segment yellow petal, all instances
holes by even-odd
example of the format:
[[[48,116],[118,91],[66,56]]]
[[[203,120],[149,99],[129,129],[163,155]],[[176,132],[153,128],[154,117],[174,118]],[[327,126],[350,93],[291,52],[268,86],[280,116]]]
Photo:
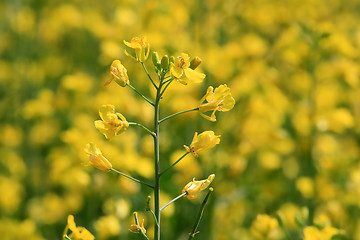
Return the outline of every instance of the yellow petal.
[[[94,122],[96,128],[108,139],[109,139],[113,138],[116,134],[116,128],[109,128],[109,125],[100,120],[98,120]]]
[[[196,71],[189,68],[185,68],[187,69],[184,69],[185,76],[189,79],[189,81],[193,83],[197,83],[202,82],[206,75],[202,73],[196,72]]]
[[[104,156],[100,155],[97,156],[92,158],[91,159],[91,155],[90,158],[91,164],[96,168],[103,171],[109,172],[112,167],[112,165]]]
[[[102,154],[100,150],[101,149],[98,149],[94,143],[90,143],[86,145],[84,149],[84,151],[88,154],[94,155],[97,154]]]
[[[171,62],[170,68],[170,72],[173,78],[178,79],[179,79],[183,76],[184,70],[181,68],[176,66],[172,63]]]
[[[130,48],[132,48],[132,47],[131,43],[124,40],[123,39],[124,44]]]
[[[207,90],[207,92],[205,96],[203,97],[206,97],[207,102],[211,102],[214,101],[214,88],[211,86],[209,86]]]
[[[67,220],[69,229],[73,232],[77,232],[78,231],[74,220],[74,216],[72,215],[68,215],[68,219]]]
[[[108,114],[113,114],[115,113],[115,109],[114,105],[110,104],[105,104],[107,105],[102,105],[99,110],[99,114],[102,120],[106,122],[113,120],[113,116],[112,118],[111,115]]]
[[[209,175],[208,179],[204,180],[202,183],[201,188],[200,186],[200,191],[201,191],[207,188],[211,183],[214,179],[215,178],[215,174],[210,174],[212,175]]]
[[[79,238],[79,239],[84,240],[94,240],[95,238],[86,228],[82,227],[81,228],[81,232]]]

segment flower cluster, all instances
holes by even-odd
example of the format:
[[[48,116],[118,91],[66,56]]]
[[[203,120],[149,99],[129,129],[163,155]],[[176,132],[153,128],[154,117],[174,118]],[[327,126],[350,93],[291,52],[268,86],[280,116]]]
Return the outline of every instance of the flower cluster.
[[[214,89],[211,85],[207,90],[207,92],[205,95],[200,101],[201,103],[199,107],[200,115],[207,119],[211,121],[216,121],[216,119],[215,112],[218,111],[225,112],[230,110],[234,107],[235,101],[230,92],[230,88],[225,84]],[[209,111],[213,111],[212,112],[210,117],[204,114],[204,113]]]
[[[220,136],[216,136],[213,131],[206,131],[202,133],[198,135],[198,134],[196,131],[195,133],[192,141],[189,147],[185,145],[184,146],[187,151],[192,153],[195,157],[198,157],[198,153],[204,150],[212,148],[216,145],[220,143]]]
[[[110,104],[105,104],[107,105],[102,105],[99,111],[99,115],[102,120],[98,120],[94,122],[96,128],[108,139],[110,139],[119,134],[125,131],[126,131],[129,126],[129,123],[127,122],[125,117],[120,113],[116,113],[115,111],[115,107],[114,106]]]
[[[214,131],[205,131],[199,134],[196,131],[190,146],[184,145],[186,153],[173,164],[169,167],[161,172],[158,169],[160,168],[159,161],[159,125],[164,121],[177,115],[192,111],[199,111],[200,114],[211,121],[216,121],[215,114],[216,111],[228,111],[232,109],[235,103],[235,99],[231,96],[230,89],[225,85],[221,85],[214,90],[210,86],[205,96],[201,99],[201,103],[199,107],[173,114],[160,120],[158,111],[160,107],[159,102],[163,94],[173,80],[185,85],[200,82],[205,78],[205,74],[194,71],[201,62],[201,58],[195,57],[191,62],[188,54],[183,53],[177,58],[173,57],[163,56],[161,61],[157,52],[153,52],[152,57],[155,72],[159,74],[159,82],[155,83],[148,71],[144,63],[148,57],[150,49],[150,45],[144,37],[135,37],[129,42],[124,41],[125,45],[135,50],[135,57],[131,55],[125,50],[125,54],[140,63],[152,84],[156,90],[156,100],[151,100],[143,95],[143,94],[130,84],[126,68],[121,64],[120,60],[114,60],[110,68],[110,72],[112,79],[122,87],[129,86],[132,90],[155,108],[154,114],[155,118],[153,131],[139,123],[133,122],[129,123],[123,115],[115,111],[115,106],[111,104],[105,104],[100,107],[99,114],[101,119],[94,122],[95,127],[109,140],[117,136],[127,130],[130,125],[139,126],[146,130],[154,138],[155,152],[154,160],[155,164],[155,186],[147,183],[126,174],[113,168],[112,164],[103,156],[99,148],[93,143],[87,144],[84,150],[89,156],[89,161],[88,165],[92,165],[100,170],[107,172],[112,171],[130,179],[154,189],[155,198],[155,212],[152,212],[148,198],[146,210],[153,213],[155,223],[155,228],[154,239],[160,240],[160,212],[169,205],[184,196],[189,199],[195,199],[199,193],[209,187],[216,175],[212,174],[205,180],[196,181],[195,178],[184,187],[181,194],[160,208],[160,179],[163,174],[190,153],[195,157],[198,157],[198,153],[214,147],[220,143],[220,136],[215,135]],[[144,226],[144,219],[140,224],[137,218],[137,213],[134,212],[135,224],[132,224],[129,229],[132,232],[141,234],[147,239],[146,230]],[[213,188],[210,188],[202,204],[202,211]],[[204,112],[212,111],[211,117],[206,116]],[[193,236],[196,234],[196,227],[190,235]],[[201,214],[197,220],[196,226],[201,219]]]
[[[183,188],[182,193],[186,193],[185,197],[186,197],[189,199],[194,199],[197,197],[197,193],[202,191],[208,187],[214,179],[215,178],[215,174],[211,174],[208,178],[204,180],[196,181],[195,178],[190,182]]]

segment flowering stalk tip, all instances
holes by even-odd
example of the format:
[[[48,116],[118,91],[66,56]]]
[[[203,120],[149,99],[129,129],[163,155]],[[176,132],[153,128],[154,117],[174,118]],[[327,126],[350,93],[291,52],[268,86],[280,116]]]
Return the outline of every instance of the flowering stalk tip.
[[[125,50],[124,51],[126,55],[139,62],[142,63],[147,60],[150,50],[150,45],[147,41],[145,37],[133,37],[130,42],[128,42],[124,40],[124,44],[135,51],[135,57],[131,55]]]

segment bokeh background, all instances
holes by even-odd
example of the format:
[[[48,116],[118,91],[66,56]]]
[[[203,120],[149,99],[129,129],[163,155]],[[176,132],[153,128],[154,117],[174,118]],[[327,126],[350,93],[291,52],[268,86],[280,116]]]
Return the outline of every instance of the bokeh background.
[[[108,0],[104,1],[60,0],[3,0],[0,5],[0,239],[25,239],[29,240],[60,239],[69,213],[73,214],[78,225],[85,226],[99,239],[141,239],[140,235],[129,233],[128,228],[133,223],[132,212],[137,210],[146,221],[145,226],[152,233],[152,219],[144,210],[148,189],[121,177],[81,165],[88,160],[82,148],[89,142],[95,142],[116,168],[144,180],[152,180],[152,159],[153,147],[152,138],[141,129],[133,127],[109,142],[95,129],[93,121],[99,119],[98,110],[101,105],[110,103],[129,120],[152,126],[152,107],[127,88],[122,88],[114,82],[104,88],[104,83],[110,78],[109,67],[113,59],[120,59],[127,69],[131,83],[148,96],[152,96],[151,86],[140,65],[124,55],[123,39],[128,41],[134,36],[146,36],[152,48],[162,54],[178,56],[182,51],[203,59],[200,70],[208,75],[202,84],[184,86],[173,82],[162,100],[161,111],[162,116],[197,106],[208,86],[228,85],[237,103],[232,111],[217,114],[217,123],[209,122],[194,111],[164,122],[161,127],[161,163],[164,168],[184,153],[183,145],[190,143],[195,131],[212,130],[222,138],[219,146],[202,154],[196,159],[188,155],[174,170],[164,175],[162,197],[165,203],[180,193],[184,185],[194,177],[201,179],[215,172],[214,191],[199,228],[198,239],[261,239],[254,229],[257,214],[281,215],[291,239],[302,239],[302,227],[296,224],[294,217],[308,209],[309,218],[306,224],[325,223],[345,231],[348,239],[360,239],[360,177],[359,150],[360,90],[359,86],[360,4],[359,0],[238,0],[186,0],[182,1]],[[187,239],[201,201],[202,197],[194,201],[183,199],[165,210],[162,219],[162,232],[165,239]],[[150,59],[146,64],[153,75]]]

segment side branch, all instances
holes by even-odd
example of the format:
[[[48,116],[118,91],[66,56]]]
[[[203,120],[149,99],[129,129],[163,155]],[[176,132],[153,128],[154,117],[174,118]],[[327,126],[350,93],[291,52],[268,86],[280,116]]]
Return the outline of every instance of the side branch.
[[[173,117],[178,115],[192,111],[197,111],[199,110],[198,106],[197,108],[195,108],[179,112],[168,116],[160,120],[159,119],[159,123],[160,123]]]
[[[188,193],[185,192],[175,198],[173,199],[162,207],[160,208],[160,212],[164,209],[169,205],[177,200],[182,197],[186,195]]]
[[[183,158],[189,154],[189,152],[187,152],[183,155],[176,161],[170,166],[164,170],[160,173],[160,176],[170,169],[183,159]]]
[[[141,127],[154,137],[156,137],[156,134],[141,124],[133,122],[129,122],[129,125],[135,125]]]
[[[165,84],[166,84],[164,88],[162,90],[160,94],[160,97],[162,97],[162,95],[163,95],[165,91],[172,82],[173,80],[173,78],[170,78],[170,79],[162,83]]]
[[[152,101],[147,98],[134,87],[130,84],[128,83],[125,84],[127,85],[139,95],[146,101],[152,105],[152,106],[156,106],[155,105]]]
[[[156,85],[148,72],[148,71],[144,63],[142,61],[141,63],[142,65],[144,70],[146,73],[149,79],[155,88],[156,89],[158,89],[158,85],[157,87]]]
[[[149,187],[153,189],[154,189],[154,186],[151,185],[142,181],[132,177],[117,170],[113,168],[110,169],[110,170],[121,175],[130,179],[136,182],[140,183]]]

